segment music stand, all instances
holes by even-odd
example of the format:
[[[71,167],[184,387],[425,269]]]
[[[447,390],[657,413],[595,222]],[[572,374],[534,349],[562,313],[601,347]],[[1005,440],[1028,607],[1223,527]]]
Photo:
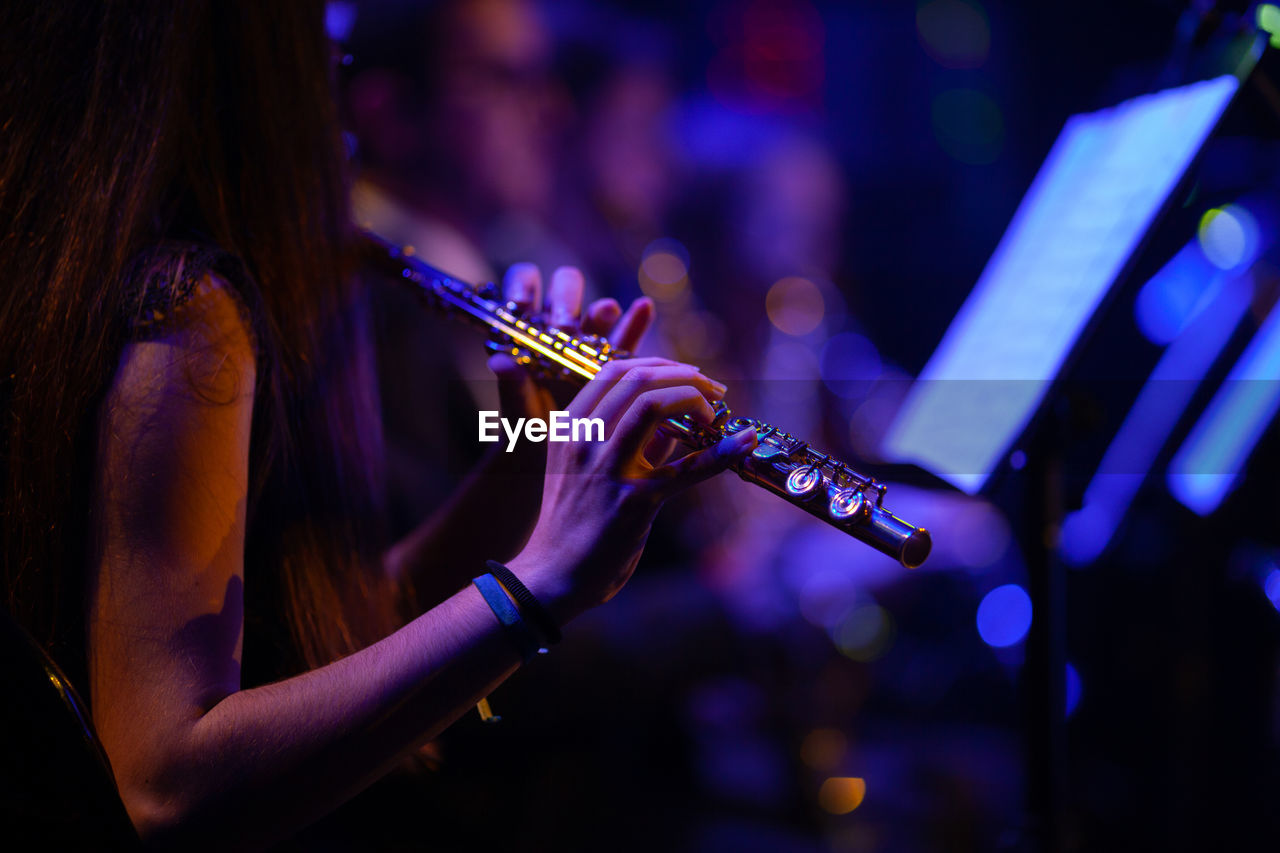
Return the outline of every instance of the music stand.
[[[1041,850],[1061,850],[1065,753],[1065,578],[1054,548],[1063,513],[1062,441],[1054,403],[1064,376],[1117,290],[1123,286],[1174,196],[1262,53],[1262,42],[1235,72],[1146,95],[1103,110],[1069,118],[981,276],[910,391],[882,446],[888,459],[917,465],[969,494],[991,494],[998,483],[1018,471],[1026,506],[1023,540],[1033,612],[1022,676],[1027,700],[1029,830]]]

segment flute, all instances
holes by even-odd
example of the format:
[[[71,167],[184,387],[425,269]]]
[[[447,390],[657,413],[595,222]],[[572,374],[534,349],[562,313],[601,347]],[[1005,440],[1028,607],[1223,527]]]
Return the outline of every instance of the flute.
[[[715,419],[707,426],[686,415],[663,422],[662,431],[694,450],[711,446],[727,436],[750,428],[756,431],[758,444],[751,454],[732,467],[741,478],[767,490],[912,569],[922,564],[931,550],[930,533],[895,516],[882,506],[887,487],[771,424],[752,418],[735,416],[722,400],[713,404]],[[360,257],[376,271],[414,287],[430,307],[455,315],[488,333],[490,351],[508,353],[529,370],[584,385],[610,361],[627,355],[613,349],[606,339],[593,335],[575,335],[550,327],[541,327],[519,313],[517,304],[503,301],[498,287],[492,283],[477,289],[433,268],[416,258],[411,247],[399,247],[365,230]]]

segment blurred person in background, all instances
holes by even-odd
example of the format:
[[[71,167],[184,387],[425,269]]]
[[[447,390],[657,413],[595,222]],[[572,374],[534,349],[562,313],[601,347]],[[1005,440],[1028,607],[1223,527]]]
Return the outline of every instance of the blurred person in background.
[[[551,71],[552,43],[538,6],[530,0],[365,0],[354,4],[354,23],[346,43],[350,54],[345,90],[348,119],[357,141],[358,179],[353,191],[353,211],[358,221],[367,221],[390,239],[416,247],[442,269],[473,284],[495,280],[495,270],[512,263],[529,244],[537,250],[538,238],[517,246],[511,235],[542,228],[553,207],[554,157],[563,122],[563,97]]]
[[[528,0],[367,0],[349,5],[355,16],[344,43],[350,57],[344,66],[344,105],[358,169],[352,196],[355,222],[398,244],[411,246],[432,265],[474,285],[494,281],[506,266],[521,258],[547,269],[565,262],[567,254],[556,250],[543,224],[553,208],[554,150],[560,131],[561,98],[550,69],[552,45],[538,6]],[[374,286],[382,400],[390,466],[389,498],[394,529],[407,530],[428,508],[438,505],[478,459],[473,411],[496,409],[497,397],[484,354],[471,331],[423,312],[414,296],[396,287]],[[521,286],[532,287],[536,268],[526,265],[513,270]],[[581,276],[565,271],[565,287],[582,287]],[[539,467],[537,448],[529,448],[531,471]]]
[[[570,99],[568,134],[559,159],[560,203],[556,209],[557,230],[573,248],[576,259],[600,291],[624,300],[640,295],[636,274],[647,246],[669,233],[671,211],[681,192],[674,122],[680,95],[673,66],[673,35],[655,21],[638,19],[603,4],[566,4],[556,7],[557,65]]]

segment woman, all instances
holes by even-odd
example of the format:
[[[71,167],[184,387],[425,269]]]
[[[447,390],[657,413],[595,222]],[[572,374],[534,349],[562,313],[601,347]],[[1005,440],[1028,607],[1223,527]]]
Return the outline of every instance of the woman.
[[[432,536],[418,535],[388,550],[379,537],[378,430],[363,333],[359,293],[350,281],[342,149],[334,115],[320,2],[221,0],[155,5],[106,0],[82,4],[6,4],[0,15],[0,93],[0,265],[7,279],[0,310],[3,368],[3,555],[10,607],[82,684],[130,817],[144,839],[163,846],[257,848],[289,835],[349,797],[442,730],[518,667],[522,655],[478,588],[468,584],[426,613],[406,612],[403,581],[419,570],[481,575],[483,567],[433,564]],[[615,362],[572,399],[570,414],[606,420],[606,442],[550,445],[540,507],[523,549],[507,564],[556,627],[614,595],[632,573],[654,514],[665,496],[721,469],[752,446],[750,434],[671,463],[655,457],[654,429],[662,418],[685,413],[705,420],[722,389],[693,368],[656,358]],[[572,322],[581,284],[569,273],[552,282],[552,311]],[[516,384],[506,364],[507,400],[536,415],[547,393]],[[642,302],[621,319],[615,335],[634,339],[652,309]],[[584,327],[605,331],[621,312],[602,303],[587,311]],[[525,271],[511,281],[536,306],[536,280]]]

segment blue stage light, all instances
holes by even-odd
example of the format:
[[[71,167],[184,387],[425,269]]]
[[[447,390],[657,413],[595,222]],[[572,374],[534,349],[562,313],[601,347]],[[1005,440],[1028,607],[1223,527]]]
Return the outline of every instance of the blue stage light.
[[[1224,280],[1216,274],[1211,288],[1197,300],[1202,306],[1161,357],[1112,441],[1086,489],[1082,506],[1064,519],[1060,541],[1063,558],[1072,565],[1084,565],[1097,559],[1109,544],[1132,501],[1204,377],[1225,346],[1247,310],[1253,290],[1248,276]],[[1188,319],[1182,318],[1177,323],[1184,326]]]
[[[357,13],[356,4],[350,0],[330,0],[326,3],[325,16],[326,30],[330,38],[339,43],[345,42],[349,36],[354,25]]]
[[[1280,569],[1272,569],[1263,580],[1263,590],[1268,599],[1277,610],[1280,610]]]
[[[979,605],[976,619],[978,632],[985,643],[996,648],[1008,647],[1022,641],[1030,627],[1032,616],[1032,607],[1029,594],[1018,584],[1008,584],[996,588],[987,593]]]
[[[1215,266],[1224,270],[1236,270],[1250,265],[1256,258],[1259,246],[1259,225],[1248,209],[1238,205],[1228,205],[1222,208],[1213,208],[1203,215],[1198,230],[1198,238],[1205,257]]]
[[[1174,497],[1199,515],[1206,515],[1214,511],[1235,485],[1240,473],[1262,434],[1280,407],[1280,310],[1273,309],[1171,462],[1167,475],[1167,484]]]
[[[1204,305],[1204,299],[1222,275],[1222,271],[1206,258],[1197,240],[1193,240],[1179,252],[1154,276],[1140,290],[1135,303],[1135,319],[1144,336],[1153,343],[1161,345],[1171,343]]]

